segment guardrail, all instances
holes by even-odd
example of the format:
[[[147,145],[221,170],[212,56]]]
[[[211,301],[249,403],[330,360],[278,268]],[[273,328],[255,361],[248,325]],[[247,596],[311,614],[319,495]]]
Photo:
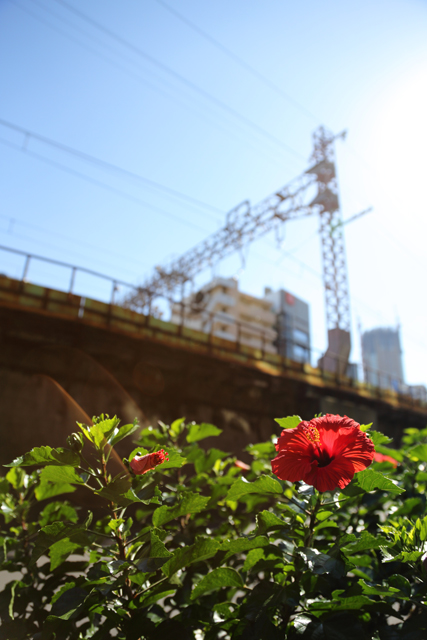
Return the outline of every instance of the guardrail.
[[[321,358],[323,351],[308,344],[278,334],[274,329],[264,329],[257,324],[238,320],[223,312],[213,312],[199,307],[196,314],[193,306],[164,296],[160,298],[171,314],[171,318],[162,322],[165,332],[169,323],[177,326],[179,335],[184,335],[184,329],[190,329],[194,333],[207,333],[208,341],[212,342],[214,338],[221,338],[224,349],[234,353],[239,352],[249,356],[248,348],[252,350],[252,358],[269,361],[269,354],[282,356],[283,366],[287,366],[287,361],[291,360],[296,364],[308,364]],[[109,307],[106,315],[101,309],[91,309],[89,313],[101,316],[108,315],[110,319],[116,315],[121,322],[141,326],[153,326],[154,320],[160,320],[163,314],[149,302],[144,312],[132,313],[127,317],[117,311],[124,308],[116,298],[120,287],[125,287],[131,291],[142,291],[138,287],[132,284],[86,268],[0,245],[0,251],[22,256],[23,266],[19,282],[23,285],[27,282],[31,265],[38,261],[70,270],[69,285],[65,292],[67,296],[61,301],[56,300],[56,304],[78,308],[77,318],[84,318],[89,296],[74,293],[77,273],[87,274],[111,283],[110,295],[106,303]],[[328,353],[336,362],[336,371],[317,366],[323,378],[333,375],[337,384],[344,382],[355,385],[359,381],[379,380],[379,385],[369,385],[377,390],[378,394],[392,390],[400,395],[414,399],[413,391],[402,382],[394,378],[387,372],[357,363],[353,363],[353,372],[349,368],[345,375],[339,373],[341,364],[347,363],[339,354]],[[289,358],[288,354],[293,352],[294,347],[300,347],[307,354],[306,358]],[[236,330],[227,336],[215,327],[219,322]],[[251,341],[242,336],[252,335]],[[192,340],[198,342],[193,335]]]

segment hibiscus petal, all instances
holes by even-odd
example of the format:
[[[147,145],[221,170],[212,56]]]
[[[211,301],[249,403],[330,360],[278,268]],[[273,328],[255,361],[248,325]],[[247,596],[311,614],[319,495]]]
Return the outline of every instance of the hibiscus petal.
[[[354,468],[352,463],[345,458],[341,457],[335,459],[329,464],[323,467],[318,467],[315,462],[310,471],[303,479],[306,483],[313,486],[321,492],[332,491],[338,487],[342,489],[349,484],[354,476]]]
[[[355,430],[348,433],[340,434],[339,435],[336,441],[332,455],[335,457],[339,457],[343,456],[351,461],[354,467],[354,471],[357,472],[363,470],[371,464],[374,456],[375,448],[373,442],[361,431],[355,431]]]
[[[293,482],[296,482],[302,480],[306,474],[310,471],[312,463],[309,456],[299,456],[290,451],[285,451],[278,454],[272,461],[272,470],[275,475],[282,480]]]

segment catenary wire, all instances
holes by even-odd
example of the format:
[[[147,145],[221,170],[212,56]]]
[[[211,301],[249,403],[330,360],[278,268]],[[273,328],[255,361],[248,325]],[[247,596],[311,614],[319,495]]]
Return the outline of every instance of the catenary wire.
[[[45,144],[97,166],[114,173],[117,173],[136,180],[146,185],[197,206],[224,215],[223,211],[216,207],[161,184],[153,180],[144,177],[129,170],[64,144],[25,128],[0,118],[0,124],[5,127],[20,133],[29,139],[33,138]]]
[[[9,2],[49,28],[89,51],[108,63],[123,71],[152,90],[164,96],[169,100],[172,99],[186,109],[195,113],[204,120],[212,124],[227,135],[253,149],[257,155],[261,154],[271,163],[276,165],[278,160],[271,153],[280,154],[280,162],[286,162],[287,166],[291,166],[277,148],[272,148],[267,151],[265,147],[260,146],[261,141],[253,137],[249,141],[247,130],[236,130],[236,123],[227,118],[227,114],[216,111],[208,105],[199,105],[193,101],[187,103],[182,95],[177,95],[172,85],[164,78],[156,77],[156,80],[162,82],[166,89],[158,86],[127,67],[121,64],[66,32],[45,20],[15,0],[9,0]],[[95,39],[67,20],[63,16],[59,16],[35,0],[32,2],[36,5],[91,39],[91,45],[95,41],[103,46],[107,46],[101,40]],[[123,58],[129,63],[129,59]],[[210,113],[206,112],[209,107]],[[138,67],[138,72],[142,69]],[[217,120],[221,118],[222,122]]]
[[[60,5],[64,7],[71,12],[77,15],[83,20],[133,52],[145,59],[165,73],[176,79],[209,101],[235,117],[239,121],[243,122],[259,134],[266,138],[297,158],[306,160],[301,154],[242,114],[219,99],[195,83],[180,74],[167,65],[158,60],[121,36],[100,23],[63,0],[54,0]]]
[[[162,0],[154,0],[160,5],[169,12],[206,40],[257,79],[291,104],[303,114],[312,120],[318,125],[320,121],[316,116],[263,74],[258,71],[243,59],[217,40],[204,30],[199,27],[182,14]]]

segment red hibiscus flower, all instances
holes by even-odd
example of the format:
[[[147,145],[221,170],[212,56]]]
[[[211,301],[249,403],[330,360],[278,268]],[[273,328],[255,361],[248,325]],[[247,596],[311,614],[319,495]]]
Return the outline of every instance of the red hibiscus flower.
[[[278,440],[276,446],[277,456],[272,461],[272,471],[278,478],[292,482],[301,481],[313,486],[321,492],[331,491],[337,488],[342,489],[349,484],[355,473],[363,470],[371,464],[374,456],[374,444],[360,429],[360,425],[346,416],[328,414],[322,417],[316,418],[308,422],[303,421],[295,428],[284,430]]]
[[[136,455],[130,462],[129,466],[133,473],[137,475],[141,475],[154,468],[165,461],[168,461],[168,453],[163,450],[141,456]]]
[[[399,462],[392,457],[378,452],[374,452],[374,455],[373,460],[376,462],[390,462],[396,468]]]

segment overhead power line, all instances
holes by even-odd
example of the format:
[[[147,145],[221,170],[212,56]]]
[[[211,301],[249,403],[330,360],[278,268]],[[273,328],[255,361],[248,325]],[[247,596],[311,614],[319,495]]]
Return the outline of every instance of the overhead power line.
[[[118,34],[74,7],[64,0],[54,0],[59,4],[114,40],[163,71],[165,73],[173,77],[206,99],[248,126],[262,136],[298,158],[305,160],[304,156],[248,118],[207,91],[193,82],[172,69],[172,68],[158,60]]]
[[[162,0],[154,0],[165,9],[198,34],[231,59],[241,67],[291,104],[301,112],[312,120],[318,125],[320,121],[312,112],[307,109],[272,81],[253,67],[240,57],[209,34],[187,18],[182,14]]]
[[[51,29],[85,49],[114,67],[123,71],[150,89],[164,96],[169,100],[172,98],[176,103],[181,104],[184,108],[197,114],[203,119],[211,123],[218,129],[224,132],[228,138],[232,138],[255,150],[258,156],[262,154],[268,161],[277,165],[276,154],[280,154],[280,161],[283,165],[284,157],[280,149],[275,146],[274,153],[259,144],[264,142],[253,137],[251,141],[244,123],[239,123],[243,128],[239,131],[236,127],[235,119],[231,120],[229,114],[217,110],[210,113],[206,104],[197,104],[192,97],[189,103],[182,94],[178,95],[172,83],[166,78],[154,78],[166,87],[160,86],[144,77],[138,72],[147,70],[137,66],[136,70],[131,69],[128,65],[136,62],[123,56],[123,52],[109,50],[109,52],[122,58],[126,64],[121,63],[93,47],[93,42],[103,47],[109,47],[102,39],[93,37],[93,33],[89,34],[62,15],[56,13],[36,0],[32,0],[32,5],[38,7],[66,25],[91,40],[90,45],[41,17],[21,4],[16,0],[8,0],[15,6],[42,24]],[[286,163],[289,167],[290,158]],[[212,104],[211,109],[216,109]]]
[[[195,205],[212,211],[218,214],[224,215],[223,211],[216,207],[147,178],[129,170],[64,144],[13,123],[4,119],[0,118],[0,124],[7,128],[23,134],[27,138],[27,142],[32,138],[54,148],[84,160],[94,165],[113,172],[118,173],[139,181],[153,188],[157,189]]]

